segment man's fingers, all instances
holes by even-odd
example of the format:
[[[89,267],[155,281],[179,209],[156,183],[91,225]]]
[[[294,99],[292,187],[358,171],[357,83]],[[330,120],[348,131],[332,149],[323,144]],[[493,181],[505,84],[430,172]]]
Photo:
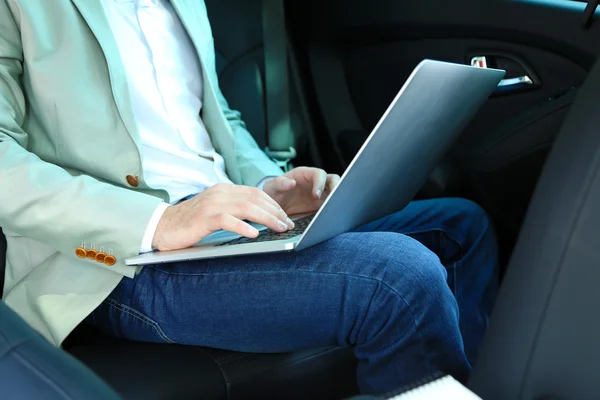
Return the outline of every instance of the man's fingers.
[[[335,174],[332,174],[328,175],[327,180],[326,190],[330,193],[336,188],[339,183],[340,179],[341,179],[339,175]]]
[[[283,213],[283,210],[279,204],[273,198],[263,191],[257,188],[253,187],[244,186],[240,186],[240,191],[241,189],[242,194],[246,195],[249,200],[254,199],[256,204],[261,200],[270,203],[274,207],[282,211]]]
[[[315,169],[310,173],[312,174],[313,192],[313,196],[318,199],[321,199],[327,182],[327,175],[325,171],[320,169]]]
[[[277,232],[284,232],[289,229],[286,220],[282,220],[266,210],[250,202],[243,202],[236,205],[233,214],[234,216],[243,220],[246,220],[263,225]]]
[[[249,201],[265,210],[275,216],[281,221],[285,223],[290,230],[295,226],[293,222],[279,205],[275,206],[270,202],[266,201],[261,198],[250,198]]]
[[[215,231],[220,230],[220,229],[235,233],[245,237],[252,238],[257,237],[259,233],[258,230],[247,223],[232,215],[227,213],[215,214],[214,218],[216,226]]]

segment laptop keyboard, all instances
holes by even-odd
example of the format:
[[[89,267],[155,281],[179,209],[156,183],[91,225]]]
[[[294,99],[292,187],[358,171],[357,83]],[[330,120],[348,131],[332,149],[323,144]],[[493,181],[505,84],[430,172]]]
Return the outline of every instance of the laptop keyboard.
[[[239,244],[253,243],[288,239],[302,234],[306,229],[315,215],[311,215],[294,220],[294,228],[283,233],[276,232],[270,229],[265,229],[261,230],[256,238],[251,238],[241,237],[219,245],[219,246]]]

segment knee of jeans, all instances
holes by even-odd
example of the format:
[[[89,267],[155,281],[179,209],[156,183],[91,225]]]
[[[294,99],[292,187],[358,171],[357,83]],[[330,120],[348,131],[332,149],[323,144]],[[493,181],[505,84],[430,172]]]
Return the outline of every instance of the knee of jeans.
[[[463,239],[465,240],[467,245],[490,229],[490,219],[486,211],[478,204],[470,200],[462,198],[447,198],[439,200],[440,211],[445,227],[457,233],[459,238],[464,235]]]
[[[480,226],[487,226],[489,222],[489,217],[486,211],[478,204],[470,200],[461,198],[453,199],[455,202],[455,208],[464,218],[469,220],[472,224],[477,224]]]
[[[442,288],[447,287],[447,272],[437,255],[430,250],[418,241],[406,236],[397,234],[392,234],[387,249],[385,259],[381,260],[385,263],[385,271],[382,277],[382,282],[394,288],[402,287],[405,291],[408,286],[417,291],[424,290],[428,292],[434,292]]]

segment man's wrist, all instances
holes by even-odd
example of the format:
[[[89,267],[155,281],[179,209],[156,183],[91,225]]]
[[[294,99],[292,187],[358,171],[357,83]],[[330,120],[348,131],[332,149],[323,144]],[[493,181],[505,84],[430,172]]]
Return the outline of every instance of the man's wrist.
[[[159,223],[164,213],[170,205],[167,203],[163,202],[156,208],[148,224],[145,232],[143,238],[140,250],[140,254],[151,252],[153,251],[152,243]]]
[[[268,176],[264,178],[257,184],[257,186],[256,187],[261,190],[264,190],[264,186],[267,182],[276,178],[278,177],[276,176]]]

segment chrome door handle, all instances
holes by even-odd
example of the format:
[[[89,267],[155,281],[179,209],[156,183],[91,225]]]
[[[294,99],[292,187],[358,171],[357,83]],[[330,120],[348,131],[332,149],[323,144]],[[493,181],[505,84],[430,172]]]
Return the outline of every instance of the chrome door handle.
[[[528,86],[532,86],[535,84],[534,79],[527,75],[526,75],[516,77],[503,79],[499,82],[498,86],[498,90],[504,91],[513,89],[522,88]],[[488,68],[488,58],[485,56],[473,56],[470,61],[471,66],[482,68]]]
[[[529,85],[533,85],[534,83],[532,79],[529,76],[525,75],[526,76],[514,77],[516,78],[503,79],[499,82],[498,87],[506,88],[510,88],[512,86],[520,86],[524,84]]]

